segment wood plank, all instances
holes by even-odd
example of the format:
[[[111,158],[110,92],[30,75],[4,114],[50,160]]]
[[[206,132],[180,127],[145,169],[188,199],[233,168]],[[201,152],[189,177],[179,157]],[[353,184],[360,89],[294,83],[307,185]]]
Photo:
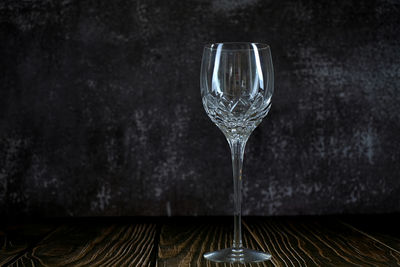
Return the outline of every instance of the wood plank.
[[[246,247],[270,252],[273,260],[262,263],[241,265],[212,263],[203,259],[202,255],[206,252],[229,247],[232,242],[232,217],[181,218],[165,219],[158,236],[156,224],[157,218],[142,223],[136,219],[134,224],[128,222],[116,223],[111,219],[72,220],[57,224],[61,227],[55,228],[55,223],[41,224],[30,224],[1,227],[0,236],[2,247],[0,254],[0,266],[12,264],[11,266],[139,266],[260,266],[400,266],[400,254],[397,250],[399,217],[371,216],[372,217],[358,216],[338,220],[324,217],[259,218],[244,218],[243,240]]]
[[[400,253],[400,214],[383,214],[381,215],[365,215],[349,216],[345,216],[340,219],[343,223],[357,231],[368,236],[369,237],[395,250]]]
[[[218,264],[208,261],[203,258],[203,254],[207,252],[230,247],[232,243],[233,229],[232,225],[233,218],[210,217],[208,218],[176,218],[168,220],[161,228],[160,241],[159,240],[157,266],[160,267],[173,267],[202,266],[212,267],[243,266],[272,266],[271,262],[258,263],[254,264]],[[259,246],[248,232],[244,230],[243,235],[243,240],[244,246],[253,249],[260,250]]]
[[[0,228],[0,245],[1,243],[0,252],[0,266],[4,266],[14,259],[15,259],[22,255],[28,249],[36,244],[48,234],[56,228],[56,226],[52,224],[40,223],[28,223],[24,224],[18,223],[20,224],[5,225]]]
[[[246,221],[245,225],[262,248],[271,253],[273,266],[400,266],[400,254],[376,241],[344,225],[337,220],[330,218],[320,218],[316,217],[308,218],[301,217],[299,218],[275,218],[251,219]]]
[[[12,266],[151,266],[152,262],[152,252],[154,248],[154,240],[156,232],[156,224],[143,223],[135,224],[124,223],[120,224],[102,223],[101,220],[96,222],[85,222],[64,224],[43,240],[31,250],[14,262]]]

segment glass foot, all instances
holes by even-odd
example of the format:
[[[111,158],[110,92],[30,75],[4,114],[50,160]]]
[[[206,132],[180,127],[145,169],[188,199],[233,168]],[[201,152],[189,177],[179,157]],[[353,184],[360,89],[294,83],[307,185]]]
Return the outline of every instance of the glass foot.
[[[243,263],[260,262],[265,261],[271,259],[271,255],[267,253],[244,248],[238,249],[228,248],[226,249],[220,250],[206,253],[202,256],[206,259],[215,262],[239,262]]]

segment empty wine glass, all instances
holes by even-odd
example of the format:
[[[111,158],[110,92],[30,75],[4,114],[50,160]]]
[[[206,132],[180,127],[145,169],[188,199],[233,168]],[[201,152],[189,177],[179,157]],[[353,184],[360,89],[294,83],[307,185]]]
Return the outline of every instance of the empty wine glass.
[[[267,253],[248,249],[242,246],[241,224],[242,166],[245,146],[249,136],[267,114],[271,106],[271,99],[273,92],[273,67],[269,45],[258,43],[216,43],[205,46],[202,59],[200,82],[202,100],[204,108],[210,118],[224,134],[229,144],[231,151],[233,170],[234,198],[234,236],[232,248],[225,249],[204,254],[205,259],[217,262],[258,262],[271,259],[271,255]]]

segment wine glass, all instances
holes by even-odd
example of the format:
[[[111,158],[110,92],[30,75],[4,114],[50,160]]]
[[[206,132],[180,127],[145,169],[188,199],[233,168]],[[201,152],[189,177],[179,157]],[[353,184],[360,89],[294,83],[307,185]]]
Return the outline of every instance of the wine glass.
[[[273,91],[273,67],[270,49],[268,45],[260,43],[217,43],[206,45],[203,52],[200,80],[201,93],[204,109],[210,118],[224,134],[229,144],[231,151],[233,170],[234,200],[234,236],[232,248],[205,253],[204,258],[216,262],[240,262],[244,263],[265,261],[270,259],[271,255],[267,253],[244,248],[242,244],[241,225],[242,168],[245,145],[251,133],[260,123],[270,110]]]

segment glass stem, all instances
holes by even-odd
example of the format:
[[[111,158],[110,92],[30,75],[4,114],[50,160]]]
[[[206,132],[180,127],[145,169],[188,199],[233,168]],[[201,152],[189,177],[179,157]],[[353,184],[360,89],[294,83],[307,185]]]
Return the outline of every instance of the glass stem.
[[[233,140],[229,140],[229,144],[231,149],[232,162],[233,172],[234,198],[234,230],[233,249],[241,249],[242,247],[241,217],[241,211],[242,189],[242,171],[244,151],[247,139],[243,140],[239,139],[235,139]]]

